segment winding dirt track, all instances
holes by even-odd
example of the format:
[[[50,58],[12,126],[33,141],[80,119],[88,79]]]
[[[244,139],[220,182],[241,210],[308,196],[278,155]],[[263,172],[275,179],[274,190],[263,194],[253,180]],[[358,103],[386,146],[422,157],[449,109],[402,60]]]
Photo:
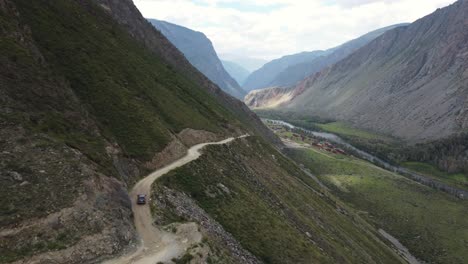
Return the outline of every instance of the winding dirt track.
[[[137,194],[146,194],[148,198],[151,197],[150,193],[152,183],[160,177],[165,174],[194,160],[198,159],[201,155],[200,150],[207,145],[217,145],[226,144],[236,139],[233,137],[217,142],[211,142],[199,144],[191,147],[185,156],[162,168],[157,170],[141,180],[135,185],[130,193],[132,201],[132,207],[136,229],[142,241],[140,247],[134,252],[129,255],[105,262],[107,264],[125,264],[129,263],[148,264],[152,264],[160,262],[167,262],[184,254],[189,245],[200,242],[202,238],[200,233],[197,231],[197,227],[194,223],[182,224],[178,229],[184,230],[182,236],[169,232],[163,230],[153,225],[153,221],[149,205],[136,205],[136,198]],[[243,138],[249,135],[244,135],[236,138]]]

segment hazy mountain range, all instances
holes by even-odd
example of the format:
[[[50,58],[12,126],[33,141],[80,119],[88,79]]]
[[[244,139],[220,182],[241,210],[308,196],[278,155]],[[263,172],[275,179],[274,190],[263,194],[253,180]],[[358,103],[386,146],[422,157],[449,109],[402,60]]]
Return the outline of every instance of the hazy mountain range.
[[[222,63],[227,72],[242,86],[242,85],[247,78],[250,74],[250,72],[246,69],[240,65],[236,63],[235,62],[222,60]]]
[[[220,57],[222,60],[234,62],[244,68],[250,72],[252,72],[258,69],[268,62],[268,60],[256,58],[246,57],[238,55],[230,54],[220,54]]]

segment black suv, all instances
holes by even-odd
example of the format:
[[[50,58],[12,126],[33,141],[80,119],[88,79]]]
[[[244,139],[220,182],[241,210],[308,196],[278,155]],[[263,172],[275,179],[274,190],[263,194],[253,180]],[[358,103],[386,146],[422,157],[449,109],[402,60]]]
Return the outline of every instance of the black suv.
[[[137,204],[142,204],[140,205],[145,204],[146,204],[146,195],[142,194],[138,194],[137,197]]]

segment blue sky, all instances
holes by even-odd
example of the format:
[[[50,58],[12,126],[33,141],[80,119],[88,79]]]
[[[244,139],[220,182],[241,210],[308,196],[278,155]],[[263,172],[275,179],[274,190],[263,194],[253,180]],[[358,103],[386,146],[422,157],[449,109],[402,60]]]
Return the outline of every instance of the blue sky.
[[[303,51],[308,51],[333,47],[373,30],[390,25],[405,22],[411,22],[434,11],[438,8],[447,6],[456,0],[247,0],[134,0],[135,4],[145,17],[164,20],[190,28],[204,33],[209,37],[221,58],[228,59],[239,57],[247,57],[268,60]]]

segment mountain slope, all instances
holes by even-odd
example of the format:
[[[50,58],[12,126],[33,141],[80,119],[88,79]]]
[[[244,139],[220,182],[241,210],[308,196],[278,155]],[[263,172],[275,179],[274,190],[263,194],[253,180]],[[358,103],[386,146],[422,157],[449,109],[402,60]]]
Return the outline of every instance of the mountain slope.
[[[219,138],[242,132],[244,126],[235,116],[242,115],[240,111],[235,113],[223,106],[231,98],[220,91],[218,96],[227,99],[222,103],[209,90],[186,77],[137,41],[102,9],[92,1],[1,1],[0,2],[0,42],[1,54],[0,89],[2,103],[0,112],[2,157],[0,164],[1,171],[0,262],[10,262],[21,258],[32,262],[46,259],[60,263],[84,263],[97,262],[118,253],[138,240],[135,234],[129,199],[126,188],[147,172],[184,153],[185,147],[210,138]],[[177,57],[165,52],[167,57],[177,61]],[[122,8],[120,0],[116,6]]]
[[[230,61],[222,60],[222,63],[227,72],[241,85],[242,85],[250,73],[249,71],[238,64],[234,62]]]
[[[274,144],[281,145],[279,139],[267,128],[263,125],[261,121],[244,103],[222,91],[220,88],[193,66],[186,58],[181,51],[176,48],[167,38],[142,16],[131,0],[116,1],[114,0],[93,0],[98,4],[122,27],[127,31],[130,36],[139,41],[145,47],[165,61],[171,70],[176,70],[186,78],[198,85],[201,89],[212,95],[217,101],[234,114],[236,118],[242,121],[243,125],[247,126],[253,133],[258,134],[267,139]]]
[[[0,103],[0,184],[0,263],[97,263],[133,249],[140,241],[135,232],[130,198],[127,190],[141,177],[185,155],[185,149],[198,143],[246,133],[251,134],[254,141],[243,145],[255,144],[253,150],[222,152],[224,165],[233,171],[218,171],[213,163],[204,168],[220,177],[226,174],[232,181],[244,174],[238,173],[247,167],[231,161],[230,156],[247,162],[252,155],[265,156],[266,167],[275,167],[275,177],[305,176],[296,165],[282,157],[277,164],[275,156],[282,156],[271,144],[276,142],[259,121],[241,102],[226,94],[190,65],[178,50],[143,18],[130,0],[60,0],[56,1],[0,0]],[[313,241],[298,231],[304,215],[289,205],[288,195],[283,193],[285,206],[283,210],[290,210],[292,219],[297,216],[298,222],[283,233],[285,237],[293,240],[305,256],[313,255],[315,259],[329,259],[328,253],[340,259],[362,259],[380,262],[396,263],[401,261],[381,239],[372,227],[365,223],[337,212],[335,208],[337,202],[315,193],[318,189],[311,189],[296,179],[294,183],[306,190],[317,209],[323,206],[327,216],[340,218],[338,222],[324,222],[322,227],[352,239],[354,252],[348,256],[347,241],[335,243],[329,232],[321,233],[319,228]],[[207,250],[214,257],[229,249],[229,245],[217,247],[210,237],[205,237],[212,245]],[[324,248],[327,253],[315,247],[315,241],[321,241],[323,235],[324,246],[339,244],[345,251],[336,252],[333,247]],[[303,203],[298,206],[312,216],[315,209]],[[260,171],[252,171],[251,177],[269,176]],[[184,173],[184,177],[197,177],[197,172]],[[270,204],[268,197],[262,196],[262,204]],[[254,208],[248,208],[248,214],[255,215]],[[250,184],[249,191],[255,190],[255,184]],[[269,186],[272,191],[281,191],[274,186]],[[258,223],[265,229],[269,228],[268,224]],[[270,214],[281,214],[281,210],[275,210]],[[242,214],[234,218],[242,219]]]
[[[226,71],[217,55],[211,42],[203,33],[194,31],[190,29],[174,24],[154,19],[149,19],[149,21],[181,51],[185,55],[189,62],[226,92],[238,98],[242,98],[245,94],[245,93],[236,81]]]
[[[243,87],[247,92],[252,90],[269,87],[277,74],[281,73],[284,70],[293,65],[299,64],[309,60],[312,60],[320,56],[328,54],[324,51],[313,51],[311,52],[303,52],[291,55],[284,56],[280,58],[271,61],[262,66],[261,68],[251,73],[245,81]]]
[[[301,63],[290,66],[275,76],[274,80],[270,84],[270,86],[278,86],[287,87],[292,86],[307,77],[343,59],[385,32],[394,28],[409,25],[407,24],[398,24],[379,29],[366,34],[356,39],[352,40],[332,49],[328,50],[330,53]]]
[[[400,27],[389,31],[330,68],[308,78],[295,87],[297,96],[285,104],[282,108],[291,111],[315,115],[327,118],[345,121],[360,127],[394,135],[413,141],[421,141],[442,138],[468,128],[468,69],[468,32],[466,28],[468,21],[468,1],[462,0],[450,6],[439,10],[405,27]]]
[[[153,199],[157,209],[152,213],[159,221],[166,222],[176,218],[199,222],[203,231],[210,237],[214,237],[213,243],[220,245],[233,243],[218,231],[220,225],[239,241],[240,246],[256,256],[264,263],[397,263],[401,261],[380,242],[376,240],[374,231],[357,215],[327,193],[309,176],[282,154],[277,152],[255,138],[248,137],[230,144],[208,147],[204,156],[182,168],[173,171],[161,179],[153,188]],[[260,263],[237,259],[230,263]],[[195,208],[187,205],[196,204]],[[349,217],[354,220],[348,221]]]
[[[246,81],[243,87],[248,91],[270,87],[286,87],[294,85],[308,76],[321,70],[339,61],[387,31],[396,27],[407,25],[408,24],[397,24],[372,31],[360,37],[333,48],[323,51],[304,52],[283,57],[266,64],[260,69],[252,73]]]

